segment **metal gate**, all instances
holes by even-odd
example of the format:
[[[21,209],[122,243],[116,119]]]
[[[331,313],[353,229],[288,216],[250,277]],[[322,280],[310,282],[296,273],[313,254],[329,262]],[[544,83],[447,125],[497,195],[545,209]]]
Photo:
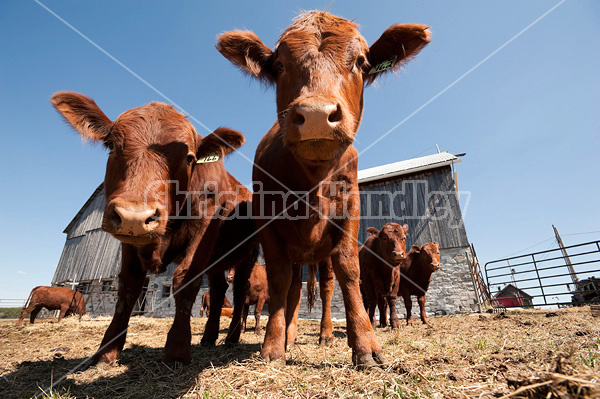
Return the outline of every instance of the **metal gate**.
[[[600,303],[600,241],[593,241],[585,243],[560,248],[497,260],[486,263],[484,268],[487,284],[494,300],[497,305],[507,307],[560,306],[580,305],[594,303]]]

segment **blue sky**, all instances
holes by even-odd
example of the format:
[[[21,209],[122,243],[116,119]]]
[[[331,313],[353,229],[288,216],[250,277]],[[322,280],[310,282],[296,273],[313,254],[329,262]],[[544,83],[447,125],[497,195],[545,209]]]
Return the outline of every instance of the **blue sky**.
[[[436,144],[452,153],[468,153],[458,168],[460,189],[472,193],[464,217],[468,235],[483,262],[509,255],[553,236],[551,224],[558,226],[567,245],[600,238],[600,188],[598,184],[598,146],[600,142],[600,52],[600,3],[593,0],[567,0],[359,157],[360,169],[434,153]],[[48,101],[53,92],[64,90],[78,91],[94,98],[107,115],[113,119],[126,109],[165,99],[76,33],[34,1],[7,1],[0,3],[0,179],[2,186],[0,198],[0,298],[26,298],[32,286],[50,284],[66,238],[62,231],[103,178],[107,153],[102,147],[85,143],[60,118]],[[270,47],[299,10],[324,9],[331,1],[226,2],[58,1],[42,0],[45,5],[209,128],[226,125],[244,132],[247,142],[241,151],[252,160],[256,146],[275,118],[274,91],[246,78],[214,49],[215,37],[220,32],[233,29],[252,29]],[[355,145],[360,151],[412,113],[560,2],[542,0],[494,2],[433,0],[426,2],[390,1],[370,2],[337,0],[329,7],[330,12],[357,21],[370,44],[392,23],[417,22],[432,26],[432,43],[397,76],[391,75],[366,90],[364,118]],[[226,160],[227,169],[243,183],[250,183],[251,164],[238,153]],[[543,250],[554,244],[550,240],[531,249]],[[195,126],[200,134],[207,134],[201,126]]]

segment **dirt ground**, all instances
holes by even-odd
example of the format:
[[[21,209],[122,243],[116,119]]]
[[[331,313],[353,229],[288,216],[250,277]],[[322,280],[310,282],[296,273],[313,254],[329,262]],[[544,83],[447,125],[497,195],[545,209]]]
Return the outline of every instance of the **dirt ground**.
[[[186,366],[161,363],[162,349],[172,320],[134,317],[131,322],[126,345],[118,366],[100,365],[81,372],[82,362],[94,353],[110,320],[69,317],[59,324],[49,320],[16,328],[13,321],[0,321],[0,397],[107,398],[177,397],[192,398],[259,397],[287,398],[372,397],[401,398],[470,398],[475,397],[586,398],[600,397],[600,317],[592,317],[589,307],[567,309],[510,311],[505,314],[478,314],[432,317],[429,325],[416,324],[398,329],[378,328],[377,334],[389,360],[387,366],[361,371],[351,367],[351,351],[346,344],[345,323],[335,323],[333,345],[326,347],[318,347],[319,321],[300,321],[297,343],[287,349],[287,365],[263,362],[258,356],[263,337],[250,332],[245,333],[239,345],[227,349],[222,342],[230,319],[223,318],[219,346],[203,349],[199,344],[206,319],[194,318],[192,322],[192,365]]]

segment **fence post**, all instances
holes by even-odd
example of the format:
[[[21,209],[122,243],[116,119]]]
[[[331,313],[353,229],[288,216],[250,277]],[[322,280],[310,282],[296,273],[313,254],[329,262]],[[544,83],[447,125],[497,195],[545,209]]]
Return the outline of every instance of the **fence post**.
[[[544,299],[544,304],[547,305],[548,305],[546,297],[541,280],[537,266],[537,265],[534,254],[531,254],[536,273],[539,283],[540,288]]]

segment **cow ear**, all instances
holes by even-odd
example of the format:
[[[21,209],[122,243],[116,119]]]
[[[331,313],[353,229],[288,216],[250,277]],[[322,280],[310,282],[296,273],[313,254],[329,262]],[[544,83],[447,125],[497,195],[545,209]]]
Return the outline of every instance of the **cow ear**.
[[[375,236],[379,234],[379,230],[374,227],[368,227],[366,231],[367,231],[370,235]]]
[[[405,235],[408,233],[409,226],[406,224],[405,223],[402,227]]]
[[[80,133],[83,138],[96,141],[104,141],[107,137],[111,128],[112,122],[100,109],[92,99],[79,93],[71,92],[57,92],[52,96],[51,101],[53,105],[70,124]]]
[[[421,249],[418,245],[414,244],[411,249],[413,251],[418,253],[422,250]]]
[[[210,155],[218,155],[220,158],[231,153],[244,144],[245,138],[241,133],[232,129],[223,127],[217,129],[213,132],[200,140],[196,156],[198,160]]]
[[[386,72],[397,70],[401,65],[409,60],[417,54],[424,47],[430,42],[430,32],[428,26],[420,24],[396,24],[389,27],[381,36],[377,41],[373,43],[369,49],[368,57],[370,69],[365,71],[366,75],[365,79],[368,84],[372,83],[378,76]]]
[[[268,47],[251,31],[232,31],[223,33],[218,36],[216,48],[221,54],[244,72],[251,76],[259,79],[265,83],[271,84],[275,82],[275,74],[273,68],[273,51]]]

